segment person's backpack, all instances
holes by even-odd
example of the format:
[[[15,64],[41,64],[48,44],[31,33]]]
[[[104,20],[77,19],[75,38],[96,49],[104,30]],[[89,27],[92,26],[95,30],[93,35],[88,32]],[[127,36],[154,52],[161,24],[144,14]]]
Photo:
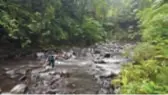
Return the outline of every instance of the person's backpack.
[[[50,61],[54,61],[54,56],[49,56],[48,60]]]

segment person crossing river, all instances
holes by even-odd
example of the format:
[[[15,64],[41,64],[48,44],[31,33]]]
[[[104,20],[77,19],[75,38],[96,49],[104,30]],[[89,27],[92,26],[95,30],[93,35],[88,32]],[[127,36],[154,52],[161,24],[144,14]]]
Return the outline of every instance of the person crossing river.
[[[55,59],[56,59],[53,54],[55,54],[53,52],[49,52],[49,54],[46,61],[47,61],[47,62],[50,67],[51,65],[53,69],[55,66]]]
[[[48,58],[48,62],[50,66],[52,66],[53,69],[55,65],[55,59],[53,55],[50,55]]]

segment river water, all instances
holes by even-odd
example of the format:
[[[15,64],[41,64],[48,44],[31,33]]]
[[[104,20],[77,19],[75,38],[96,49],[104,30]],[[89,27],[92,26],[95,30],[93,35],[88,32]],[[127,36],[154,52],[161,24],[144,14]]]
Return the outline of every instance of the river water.
[[[40,60],[28,59],[13,60],[2,62],[1,61],[0,68],[0,88],[1,88],[3,92],[9,92],[16,84],[23,83],[23,82],[19,80],[25,73],[24,73],[28,68],[31,69],[31,85],[28,85],[29,90],[25,93],[34,94],[46,94],[50,93],[69,94],[111,94],[115,93],[114,89],[111,85],[111,80],[112,78],[120,73],[120,69],[122,65],[128,63],[129,59],[122,56],[122,54],[124,47],[133,46],[133,45],[128,43],[126,44],[110,43],[112,44],[102,44],[95,47],[94,48],[94,52],[89,50],[91,49],[89,48],[82,49],[80,53],[83,53],[81,58],[77,58],[79,57],[67,60],[59,60],[55,63],[56,67],[52,69],[50,68],[45,68],[49,66],[43,66],[44,62],[44,61]],[[37,77],[36,77],[32,79],[33,75],[38,75],[38,80]],[[75,51],[73,52],[79,52],[77,51],[73,50]]]

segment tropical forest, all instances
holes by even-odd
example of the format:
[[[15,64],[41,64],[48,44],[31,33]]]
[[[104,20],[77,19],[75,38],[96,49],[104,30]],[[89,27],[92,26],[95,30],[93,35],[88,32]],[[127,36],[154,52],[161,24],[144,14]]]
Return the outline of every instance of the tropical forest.
[[[168,94],[168,0],[0,0],[0,94]]]

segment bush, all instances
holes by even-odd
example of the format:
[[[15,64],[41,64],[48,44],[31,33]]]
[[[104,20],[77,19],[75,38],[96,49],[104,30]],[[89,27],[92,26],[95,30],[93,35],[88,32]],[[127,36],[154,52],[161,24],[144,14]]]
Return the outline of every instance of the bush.
[[[149,94],[147,93],[153,94],[157,94],[161,93],[163,94],[167,93],[168,89],[168,81],[167,83],[168,75],[167,77],[168,73],[166,72],[168,69],[168,67],[165,67],[160,64],[160,61],[159,61],[152,59],[148,59],[150,60],[142,61],[141,60],[141,64],[135,65],[132,64],[126,65],[122,71],[121,76],[121,81],[119,77],[111,82],[114,84],[112,85],[118,85],[120,80],[120,84],[122,84],[121,89],[121,93],[128,94],[132,93],[135,94]]]
[[[138,44],[134,50],[134,52],[132,58],[134,61],[138,62],[149,59],[150,58],[154,57],[157,53],[155,46],[152,45],[148,43],[142,43]]]
[[[168,63],[168,49],[167,51],[168,45],[167,46],[168,38],[168,30],[167,25],[168,19],[167,21],[168,12],[167,7],[168,9],[168,4],[162,4],[162,5],[155,7],[148,8],[141,12],[140,19],[140,20],[142,35],[144,42],[137,45],[135,49],[132,57],[135,62],[140,64],[129,64],[123,67],[120,77],[119,77],[111,82],[115,85],[119,83],[118,79],[119,81],[120,79],[121,89],[121,93],[128,94],[167,94],[168,92],[168,80],[167,82],[168,76]]]

